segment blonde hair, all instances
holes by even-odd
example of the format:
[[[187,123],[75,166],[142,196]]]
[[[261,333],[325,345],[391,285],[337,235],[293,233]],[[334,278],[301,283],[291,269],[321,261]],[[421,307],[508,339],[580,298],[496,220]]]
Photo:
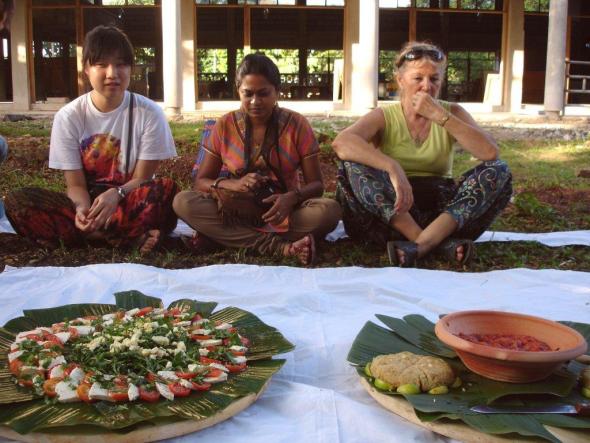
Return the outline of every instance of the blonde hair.
[[[422,52],[422,54],[410,60],[418,60],[423,58],[427,58],[439,66],[442,72],[445,71],[447,64],[447,58],[441,48],[428,41],[412,41],[405,44],[400,51],[395,61],[395,73],[399,74],[406,61],[408,61],[408,55],[413,52]]]

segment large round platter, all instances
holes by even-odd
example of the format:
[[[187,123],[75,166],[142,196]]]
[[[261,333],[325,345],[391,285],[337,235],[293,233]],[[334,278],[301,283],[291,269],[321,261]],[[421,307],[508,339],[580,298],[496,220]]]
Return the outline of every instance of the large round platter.
[[[229,418],[245,409],[255,402],[266,388],[268,382],[258,394],[251,394],[236,401],[224,410],[213,416],[200,420],[184,420],[174,423],[151,425],[140,425],[138,429],[126,434],[119,434],[112,432],[102,432],[98,431],[94,433],[70,433],[67,429],[54,432],[33,433],[22,435],[5,426],[0,427],[0,437],[18,441],[36,443],[40,442],[53,443],[137,443],[157,441],[189,434],[212,426]]]
[[[81,402],[69,403],[47,403],[43,397],[35,397],[30,389],[17,387],[8,369],[7,354],[18,333],[84,316],[97,316],[144,307],[163,307],[160,299],[147,296],[136,291],[128,291],[115,294],[116,305],[96,304],[67,305],[49,309],[25,310],[23,316],[10,321],[0,329],[0,437],[27,442],[140,442],[161,440],[191,433],[214,425],[233,416],[251,405],[265,390],[271,378],[284,364],[284,360],[272,359],[274,355],[291,351],[294,346],[276,329],[264,323],[254,315],[238,308],[230,307],[213,312],[217,303],[183,299],[171,303],[166,309],[188,309],[227,327],[234,326],[239,334],[249,339],[247,357],[247,368],[237,373],[230,373],[226,382],[215,384],[207,391],[194,391],[189,396],[168,401],[162,398],[156,403],[147,403],[140,400],[121,404],[102,401],[89,404]]]
[[[367,391],[382,407],[412,423],[444,436],[461,441],[467,442],[488,443],[505,443],[509,441],[519,443],[529,443],[534,440],[520,438],[511,436],[507,437],[491,435],[476,430],[459,421],[424,422],[417,417],[413,408],[402,396],[396,396],[386,395],[380,392],[365,379],[361,377],[361,384]],[[575,443],[587,443],[588,439],[587,431],[583,430],[578,431],[548,426],[545,427],[562,442]]]
[[[571,416],[559,414],[480,414],[469,409],[474,405],[491,404],[500,407],[509,407],[515,405],[549,407],[561,404],[576,404],[584,401],[577,383],[578,377],[584,365],[573,360],[542,381],[529,383],[509,383],[487,379],[467,369],[459,359],[454,351],[439,340],[434,333],[434,324],[421,315],[409,315],[400,319],[383,315],[376,316],[386,327],[368,321],[357,336],[348,355],[348,361],[356,367],[362,385],[371,396],[386,409],[417,425],[448,437],[463,441],[488,442],[520,441],[587,442],[590,422],[586,417]],[[380,390],[373,385],[373,379],[365,374],[364,366],[376,356],[397,353],[403,351],[424,355],[430,355],[444,359],[462,380],[462,386],[449,388],[448,394],[437,395],[423,394],[406,396],[393,392]],[[570,322],[561,322],[579,331],[586,339],[590,338],[590,325]]]

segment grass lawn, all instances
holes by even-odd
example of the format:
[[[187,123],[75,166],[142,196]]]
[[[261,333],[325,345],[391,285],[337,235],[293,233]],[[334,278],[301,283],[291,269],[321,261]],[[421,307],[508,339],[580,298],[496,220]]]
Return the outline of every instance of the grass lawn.
[[[545,232],[590,229],[590,179],[578,177],[579,170],[590,167],[590,141],[559,141],[548,142],[528,139],[523,141],[500,140],[502,157],[512,169],[515,194],[512,202],[490,229],[496,230],[522,232]],[[182,250],[174,243],[145,257],[140,256],[136,250],[125,251],[108,248],[63,249],[49,250],[36,247],[12,235],[0,233],[0,270],[6,266],[73,266],[96,263],[130,262],[147,264],[165,268],[182,268],[221,263],[243,263],[277,265],[297,265],[293,260],[280,260],[255,256],[244,250],[224,250],[213,253],[195,255]],[[0,134],[6,136],[11,150],[7,162],[0,166],[0,196],[20,186],[39,186],[56,190],[64,190],[63,173],[47,168],[47,160],[51,122],[47,120],[17,122],[0,122]],[[421,261],[420,268],[459,270],[475,272],[518,267],[564,269],[590,271],[590,247],[579,246],[551,248],[536,243],[522,242],[490,242],[477,245],[477,258],[465,269],[430,258]],[[174,178],[183,189],[190,188],[190,173],[203,123],[172,123],[171,127],[177,144],[178,157],[163,163],[158,174]],[[333,244],[325,243],[320,245],[318,266],[389,266],[385,250],[344,240]],[[311,118],[312,123],[322,149],[321,161],[328,195],[334,195],[334,156],[329,146],[335,135],[353,120],[342,118]],[[478,163],[469,155],[460,151],[456,156],[454,168],[456,175]]]

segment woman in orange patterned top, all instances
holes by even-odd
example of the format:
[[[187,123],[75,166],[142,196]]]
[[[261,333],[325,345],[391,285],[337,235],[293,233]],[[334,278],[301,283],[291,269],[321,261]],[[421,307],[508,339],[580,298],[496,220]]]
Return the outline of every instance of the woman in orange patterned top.
[[[280,82],[280,76],[277,66],[263,54],[250,54],[245,57],[237,70],[236,83],[241,103],[240,109],[226,114],[218,120],[203,144],[205,155],[197,171],[192,191],[181,192],[174,200],[174,208],[177,214],[199,233],[226,247],[248,248],[267,255],[294,256],[305,266],[314,263],[315,238],[321,238],[334,229],[341,215],[339,206],[336,201],[322,197],[324,189],[318,156],[319,148],[311,127],[305,118],[296,112],[277,106]],[[299,181],[299,169],[305,182],[302,186]],[[222,170],[228,173],[220,175]]]

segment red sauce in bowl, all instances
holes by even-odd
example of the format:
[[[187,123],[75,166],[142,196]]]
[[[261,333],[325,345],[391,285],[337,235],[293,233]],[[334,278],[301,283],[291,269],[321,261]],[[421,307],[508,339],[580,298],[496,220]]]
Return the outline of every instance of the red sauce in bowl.
[[[512,350],[534,352],[551,351],[552,349],[546,343],[531,336],[525,335],[503,334],[469,334],[460,333],[456,335],[463,339],[477,344]]]

